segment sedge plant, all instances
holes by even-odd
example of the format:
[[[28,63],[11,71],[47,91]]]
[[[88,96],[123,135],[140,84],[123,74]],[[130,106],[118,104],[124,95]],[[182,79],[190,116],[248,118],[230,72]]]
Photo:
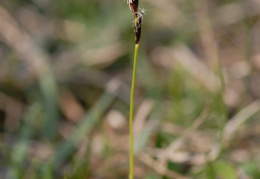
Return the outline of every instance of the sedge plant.
[[[136,79],[137,59],[138,55],[139,45],[141,34],[141,27],[143,20],[143,15],[145,14],[145,10],[144,9],[140,9],[140,13],[138,10],[139,0],[127,0],[127,2],[129,5],[130,9],[132,12],[134,16],[134,22],[135,42],[134,59],[133,64],[132,81],[131,88],[130,101],[129,120],[129,179],[133,179],[134,177],[134,147],[133,128],[133,124],[134,104],[135,84]]]

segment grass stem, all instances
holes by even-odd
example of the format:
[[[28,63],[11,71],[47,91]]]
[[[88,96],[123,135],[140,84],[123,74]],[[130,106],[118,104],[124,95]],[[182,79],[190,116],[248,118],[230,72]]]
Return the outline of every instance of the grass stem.
[[[139,44],[135,44],[134,60],[133,65],[132,83],[131,86],[130,104],[129,124],[129,138],[130,143],[129,150],[130,148],[129,155],[129,179],[133,179],[134,177],[134,145],[133,128],[133,119],[134,107],[134,103],[135,85],[136,77],[137,59],[139,47]]]

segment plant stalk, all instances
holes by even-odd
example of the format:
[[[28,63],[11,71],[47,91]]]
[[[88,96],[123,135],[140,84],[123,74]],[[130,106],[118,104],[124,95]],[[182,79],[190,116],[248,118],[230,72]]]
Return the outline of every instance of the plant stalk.
[[[129,150],[130,148],[129,155],[129,179],[134,179],[134,145],[133,128],[133,121],[134,107],[134,103],[135,85],[136,77],[137,59],[139,47],[139,43],[135,44],[134,60],[133,65],[132,83],[131,86],[130,104],[129,124],[129,138],[130,143]]]

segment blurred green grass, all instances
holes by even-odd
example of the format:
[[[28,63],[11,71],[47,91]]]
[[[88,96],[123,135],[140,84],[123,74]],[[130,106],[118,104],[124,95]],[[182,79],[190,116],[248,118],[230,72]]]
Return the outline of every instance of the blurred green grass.
[[[125,1],[85,0],[58,0],[54,1],[32,0],[23,1],[9,0],[0,3],[0,179],[64,178],[64,170],[68,179],[98,178],[128,178],[128,112],[134,39],[132,23],[133,17]],[[192,2],[176,0],[142,0],[140,6],[148,10],[144,18],[138,67],[136,98],[136,115],[134,125],[136,157],[135,172],[136,178],[149,179],[192,178],[206,179],[259,178],[260,143],[259,138],[260,82],[259,33],[260,5],[258,1],[251,0],[243,1],[211,1],[201,0]]]

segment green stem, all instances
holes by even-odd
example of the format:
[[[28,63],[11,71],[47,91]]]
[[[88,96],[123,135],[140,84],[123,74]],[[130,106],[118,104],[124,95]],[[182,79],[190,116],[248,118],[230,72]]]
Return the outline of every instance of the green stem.
[[[130,105],[129,123],[129,138],[130,144],[129,149],[130,147],[129,158],[129,179],[133,179],[134,177],[134,146],[133,129],[133,120],[134,106],[134,102],[135,86],[136,74],[137,62],[137,58],[138,54],[139,44],[135,44],[134,62],[133,66],[132,83],[131,88]]]

